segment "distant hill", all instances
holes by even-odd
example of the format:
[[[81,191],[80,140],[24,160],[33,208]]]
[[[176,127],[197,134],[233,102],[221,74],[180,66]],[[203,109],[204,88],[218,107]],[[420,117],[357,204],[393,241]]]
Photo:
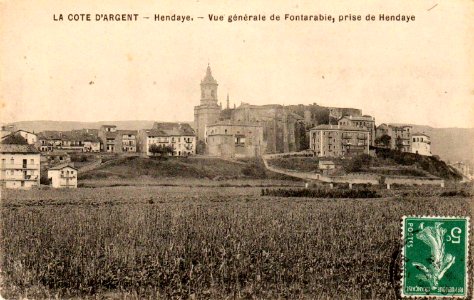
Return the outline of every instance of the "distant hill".
[[[461,161],[465,161],[473,165],[474,163],[474,128],[434,128],[429,126],[417,125],[412,125],[415,132],[423,132],[427,134],[431,137],[432,145],[432,153],[440,156],[443,160],[451,162]],[[30,131],[38,132],[46,130],[60,130],[64,131],[87,128],[92,129],[98,129],[101,125],[108,124],[112,124],[117,125],[118,129],[127,129],[134,130],[152,128],[154,121],[146,120],[131,120],[129,121],[111,121],[89,122],[61,121],[24,121],[11,123],[16,125],[18,129],[22,129]],[[188,123],[193,127],[193,122],[181,122]]]
[[[419,125],[412,125],[414,132],[421,132],[425,133],[431,137],[431,150],[434,155],[439,155],[444,160],[452,163],[458,161],[464,161],[474,165],[474,128],[434,128],[429,126]]]

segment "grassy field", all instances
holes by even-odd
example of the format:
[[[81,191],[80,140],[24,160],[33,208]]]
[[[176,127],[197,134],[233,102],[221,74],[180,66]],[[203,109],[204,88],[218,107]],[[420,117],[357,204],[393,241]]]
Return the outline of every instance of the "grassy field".
[[[119,186],[68,190],[4,191],[2,195],[2,259],[3,297],[10,298],[124,297],[140,299],[145,298],[244,298],[395,299],[394,283],[395,259],[400,243],[400,220],[404,214],[429,215],[471,215],[472,199],[463,197],[416,197],[411,195],[370,199],[325,199],[261,197],[261,187],[187,186]]]
[[[217,158],[199,157],[192,157],[186,158],[174,157],[166,159],[154,159],[139,157],[123,157],[116,158],[112,161],[94,170],[82,173],[79,177],[80,180],[115,179],[131,179],[140,178],[165,180],[178,178],[197,179],[225,180],[246,179],[263,179],[286,180],[292,178],[265,170],[262,159],[251,159],[244,161],[228,161]]]

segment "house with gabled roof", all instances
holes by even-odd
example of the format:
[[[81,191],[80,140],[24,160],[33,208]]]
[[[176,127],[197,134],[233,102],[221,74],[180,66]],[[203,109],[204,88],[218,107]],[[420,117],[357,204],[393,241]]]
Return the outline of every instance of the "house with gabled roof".
[[[57,165],[52,167],[48,170],[48,177],[51,187],[56,188],[77,188],[77,179],[78,171],[73,165],[69,163]]]
[[[34,187],[39,187],[40,183],[40,153],[34,146],[30,145],[8,144],[0,144],[0,187],[18,189],[28,189]]]
[[[17,130],[1,137],[2,140],[6,139],[10,136],[17,135],[21,136],[29,145],[35,145],[37,141],[38,138],[36,134],[35,133],[24,130]]]

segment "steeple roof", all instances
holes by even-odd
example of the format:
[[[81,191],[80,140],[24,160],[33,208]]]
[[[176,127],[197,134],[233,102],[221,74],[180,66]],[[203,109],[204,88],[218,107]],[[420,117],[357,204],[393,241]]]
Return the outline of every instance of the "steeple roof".
[[[217,81],[213,78],[211,70],[209,63],[206,72],[206,74],[204,78],[201,82],[201,84],[217,84]]]

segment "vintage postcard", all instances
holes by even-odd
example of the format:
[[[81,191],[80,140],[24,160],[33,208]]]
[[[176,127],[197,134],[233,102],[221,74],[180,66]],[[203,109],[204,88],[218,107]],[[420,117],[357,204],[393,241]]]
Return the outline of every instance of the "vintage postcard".
[[[364,1],[308,1],[120,0],[114,1],[0,0],[0,296],[6,299],[386,299],[433,297],[473,299],[472,239],[474,144],[474,2],[470,0]]]

